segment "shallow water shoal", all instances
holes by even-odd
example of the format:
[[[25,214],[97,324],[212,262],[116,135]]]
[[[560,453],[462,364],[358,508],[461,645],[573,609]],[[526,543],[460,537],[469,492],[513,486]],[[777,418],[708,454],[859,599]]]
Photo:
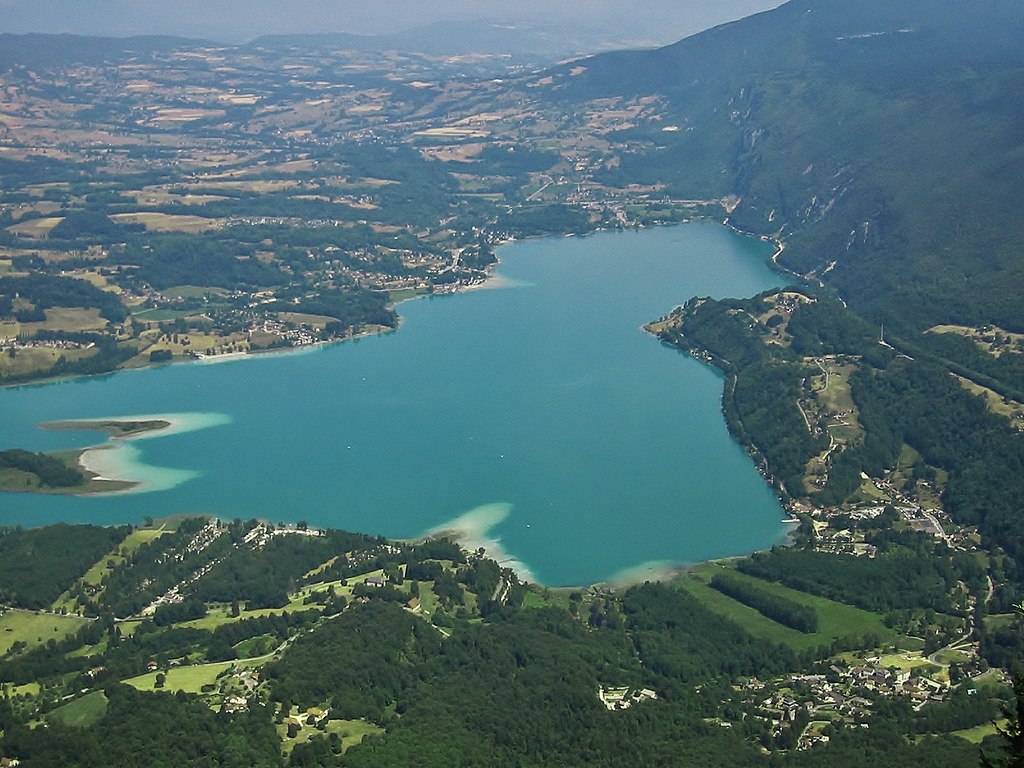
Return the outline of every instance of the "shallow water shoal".
[[[95,498],[60,498],[10,494],[0,497],[0,523],[39,524],[61,520],[113,523],[187,512],[333,526],[397,537],[411,537],[446,526],[480,508],[503,511],[478,523],[474,535],[546,584],[576,584],[608,578],[642,564],[693,562],[767,547],[785,535],[778,504],[742,449],[728,435],[720,412],[721,378],[715,371],[658,343],[639,328],[693,295],[751,295],[781,283],[766,263],[772,247],[706,222],[676,227],[523,242],[501,248],[503,287],[403,303],[401,331],[291,355],[262,356],[210,366],[184,364],[0,391],[3,443],[40,451],[104,443],[100,433],[46,432],[35,427],[43,421],[111,418],[111,414],[208,414],[210,428],[152,432],[121,445],[147,492]]]

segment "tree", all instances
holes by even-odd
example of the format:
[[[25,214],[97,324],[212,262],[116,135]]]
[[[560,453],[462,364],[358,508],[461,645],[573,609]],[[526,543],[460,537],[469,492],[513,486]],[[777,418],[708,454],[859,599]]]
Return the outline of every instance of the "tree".
[[[1002,751],[998,754],[987,753],[982,749],[980,760],[983,768],[1024,768],[1024,674],[1019,670],[1015,670],[1013,680],[1014,699],[1012,706],[1008,705],[1004,707],[1003,712],[1008,722],[1005,728],[997,726],[998,731],[1005,741]]]

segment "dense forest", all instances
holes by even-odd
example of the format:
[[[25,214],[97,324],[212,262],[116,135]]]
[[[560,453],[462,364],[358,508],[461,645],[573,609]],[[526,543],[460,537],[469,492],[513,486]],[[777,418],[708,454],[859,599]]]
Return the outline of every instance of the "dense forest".
[[[135,529],[68,526],[6,532],[0,588],[24,606],[85,606],[98,617],[86,622],[68,613],[69,630],[0,652],[0,683],[10,695],[2,701],[0,753],[29,765],[245,765],[292,766],[453,765],[615,765],[627,762],[670,765],[831,766],[880,764],[883,754],[903,765],[961,766],[977,758],[977,748],[962,739],[935,735],[991,723],[1009,692],[986,686],[981,696],[962,691],[918,710],[890,697],[874,698],[879,717],[841,718],[828,727],[829,745],[794,750],[809,721],[803,709],[791,721],[767,711],[752,681],[787,681],[801,670],[828,670],[820,649],[795,647],[751,632],[678,584],[648,583],[621,590],[553,591],[523,585],[497,563],[445,540],[405,544],[336,531],[282,530],[252,521],[219,522],[195,518]],[[790,581],[782,565],[788,549],[740,562],[741,575],[723,568],[715,588],[744,606],[753,604],[768,627],[822,620],[803,598],[779,598],[767,589],[771,579]],[[926,578],[904,584],[905,571],[894,569],[887,587],[883,562],[848,558],[871,570],[845,579],[871,585],[879,611],[908,601],[894,596],[923,588]],[[863,598],[863,592],[834,586],[847,559],[819,553],[818,579],[806,588],[845,599]],[[607,706],[600,696],[633,691],[629,706]],[[286,598],[268,610],[260,597],[279,589]],[[30,573],[16,566],[30,550],[40,567]],[[0,614],[0,625],[16,627],[24,613]],[[975,575],[954,568],[946,578],[975,579]],[[806,683],[779,682],[783,692]],[[798,636],[817,628],[799,626]]]
[[[118,527],[56,525],[47,527],[23,530],[0,529],[0,598],[4,603],[22,608],[38,609],[49,605],[76,579],[84,574],[92,564],[124,538],[126,529]]]

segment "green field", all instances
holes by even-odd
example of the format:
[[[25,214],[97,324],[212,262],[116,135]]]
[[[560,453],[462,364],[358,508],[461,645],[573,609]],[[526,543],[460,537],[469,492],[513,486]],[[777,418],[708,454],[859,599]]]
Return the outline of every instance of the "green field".
[[[70,363],[94,355],[95,350],[75,349],[64,350],[48,347],[32,347],[18,350],[15,357],[11,357],[7,354],[0,356],[0,376],[8,376],[13,377],[22,376],[49,369],[63,356]],[[2,324],[7,327],[0,327],[0,335],[11,336],[16,336],[19,331],[10,332],[11,324]]]
[[[335,318],[329,316],[290,312],[279,312],[278,317],[281,321],[297,324],[305,324],[317,329],[321,329],[331,322],[335,322]]]
[[[1007,613],[1003,614],[992,614],[984,617],[985,628],[990,631],[1001,628],[1015,625],[1019,620],[1019,616],[1014,613]]]
[[[354,585],[363,582],[369,577],[383,575],[382,569],[347,579],[347,586],[342,586],[340,580],[313,584],[302,588],[289,598],[288,604],[280,608],[262,608],[251,610],[241,610],[238,616],[232,616],[230,606],[217,604],[208,607],[208,612],[205,617],[182,623],[178,626],[207,630],[212,630],[219,626],[239,621],[245,619],[280,614],[286,611],[291,613],[310,609],[310,605],[306,604],[305,600],[314,593],[334,587],[336,595],[348,597],[352,595]]]
[[[882,643],[894,643],[902,647],[912,645],[907,638],[902,637],[886,626],[879,615],[840,603],[794,590],[784,586],[751,577],[729,568],[731,574],[735,577],[755,584],[764,591],[784,597],[813,608],[818,614],[819,632],[806,634],[774,622],[753,609],[711,588],[708,583],[714,574],[729,566],[719,563],[708,563],[696,567],[675,582],[713,611],[735,622],[755,636],[786,645],[799,652],[830,646],[836,640],[873,634],[878,636]]]
[[[46,321],[14,324],[17,328],[17,332],[31,335],[40,330],[60,330],[76,332],[101,330],[105,328],[108,321],[100,316],[98,308],[52,307],[45,310]]]
[[[141,321],[152,322],[161,322],[171,320],[171,321],[186,317],[195,313],[190,311],[182,311],[166,309],[155,309],[147,309],[133,313],[133,317]]]
[[[216,663],[174,667],[162,673],[166,675],[165,682],[163,688],[157,688],[156,682],[158,671],[150,672],[122,681],[142,691],[151,691],[162,690],[172,692],[181,691],[192,694],[201,694],[204,686],[215,684],[219,675],[237,665],[246,664],[246,662],[239,662],[229,661]]]
[[[879,661],[880,665],[887,668],[896,668],[902,670],[912,670],[920,668],[935,667],[928,660],[921,656],[920,652],[891,654],[882,656]]]
[[[64,725],[75,727],[88,727],[96,723],[106,712],[109,701],[102,691],[95,691],[87,695],[76,699],[50,712],[47,716],[48,722],[58,722]]]
[[[44,644],[50,640],[62,640],[75,632],[89,622],[85,618],[70,616],[63,616],[19,610],[9,610],[0,617],[0,655],[7,654],[16,643],[23,642],[28,649]]]
[[[343,751],[361,742],[364,737],[371,735],[381,735],[385,732],[383,728],[364,720],[327,720],[323,731],[304,722],[305,718],[300,713],[297,708],[293,708],[289,717],[301,722],[297,735],[293,738],[287,738],[288,727],[285,723],[278,726],[278,731],[282,741],[282,749],[285,755],[290,754],[295,745],[307,742],[314,736],[335,733],[341,741]]]
[[[271,634],[265,634],[259,636],[247,639],[235,645],[234,648],[239,659],[248,659],[263,656],[273,652],[280,643],[275,636]]]
[[[9,683],[1,684],[0,689],[5,697],[16,699],[19,697],[35,697],[39,695],[41,691],[41,685],[37,682],[32,682],[21,685],[14,685]]]
[[[972,743],[979,744],[987,737],[998,733],[997,728],[1005,728],[1008,722],[1005,719],[998,723],[990,723],[981,725],[971,728],[951,732],[951,735],[964,739]]]
[[[223,296],[229,293],[226,289],[217,287],[200,286],[192,285],[178,285],[159,291],[164,296],[171,299],[179,297],[186,299],[191,298],[202,298],[208,295]]]
[[[153,212],[113,213],[110,218],[118,223],[141,224],[149,231],[160,232],[178,232],[195,234],[219,228],[223,225],[222,221],[214,219],[192,215],[167,214]]]
[[[11,232],[18,235],[34,238],[45,238],[53,228],[59,223],[63,221],[63,217],[45,217],[28,220],[8,227],[7,229]]]

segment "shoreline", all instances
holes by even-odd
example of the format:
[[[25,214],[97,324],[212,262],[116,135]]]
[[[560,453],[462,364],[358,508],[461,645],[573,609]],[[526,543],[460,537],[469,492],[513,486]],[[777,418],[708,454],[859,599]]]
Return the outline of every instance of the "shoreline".
[[[225,413],[173,413],[140,415],[46,422],[38,425],[42,429],[61,431],[99,431],[107,434],[107,442],[86,446],[82,448],[51,451],[48,454],[79,470],[86,478],[77,486],[59,487],[2,488],[0,492],[87,497],[155,491],[171,488],[198,475],[195,471],[152,466],[137,460],[138,451],[131,442],[203,429],[231,422]]]
[[[186,357],[156,363],[146,362],[118,367],[109,371],[93,374],[69,374],[33,377],[13,382],[0,383],[0,388],[13,388],[66,381],[132,371],[142,371],[162,366],[196,363],[209,364],[259,358],[265,355],[279,355],[309,353],[321,348],[369,337],[395,332],[399,330],[404,319],[400,314],[394,327],[373,324],[365,326],[358,331],[344,336],[295,346],[283,346],[206,356]],[[485,277],[482,281],[444,291],[410,295],[388,303],[387,307],[393,309],[405,302],[418,299],[444,296],[473,291],[497,289],[514,286],[516,282],[494,273],[499,265],[499,261],[484,268]],[[73,429],[78,427],[55,426],[42,428],[63,429]],[[516,241],[512,239],[501,243],[502,245]]]
[[[471,512],[430,530],[420,538],[450,537],[469,552],[482,549],[502,566],[511,568],[522,580],[539,584],[528,566],[502,547],[499,537],[489,535],[490,529],[502,521],[508,512],[484,526],[464,520]],[[182,426],[184,420],[171,418],[142,421],[143,416],[106,419],[73,420],[47,423],[43,428],[106,431],[111,440],[123,440],[172,433]],[[114,446],[109,444],[86,447],[79,452],[76,463],[90,475],[87,484],[100,483],[121,484],[121,488],[76,488],[70,495],[90,496],[131,491],[143,486],[143,482],[112,476],[105,460]],[[295,346],[231,353],[195,359],[179,359],[173,363],[195,362],[217,363],[270,353],[297,353],[312,352],[316,348],[401,329],[404,319],[400,314],[395,327],[375,326],[338,338]],[[693,567],[695,563],[661,561],[631,566],[596,584],[609,584],[622,587],[648,580],[669,580]],[[409,300],[471,291],[499,289],[516,286],[516,281],[498,273],[502,262],[498,259],[484,270],[485,279],[438,293],[432,292],[404,296],[388,304],[393,308]],[[739,235],[773,242],[777,248],[768,261],[776,271],[801,277],[778,265],[777,260],[786,248],[785,243],[778,238],[741,231],[727,220],[720,221],[708,216],[707,220],[716,221]],[[511,237],[499,245],[513,244],[520,241]],[[134,370],[140,370],[162,364],[143,364]],[[643,331],[656,336],[652,329],[643,324]],[[71,376],[54,378],[79,378]]]
[[[101,467],[97,467],[95,463],[96,454],[102,451],[111,450],[113,446],[93,446],[78,451],[76,461],[77,465],[86,476],[85,486],[81,491],[76,490],[67,495],[86,496],[109,495],[130,492],[140,487],[141,483],[137,481],[103,476]]]
[[[512,511],[512,505],[505,503],[493,503],[474,508],[446,522],[432,528],[412,541],[447,538],[452,539],[463,549],[471,553],[483,550],[486,555],[497,562],[501,567],[509,568],[525,583],[540,584],[528,566],[522,561],[502,547],[500,538],[491,534],[491,530],[506,519]]]

